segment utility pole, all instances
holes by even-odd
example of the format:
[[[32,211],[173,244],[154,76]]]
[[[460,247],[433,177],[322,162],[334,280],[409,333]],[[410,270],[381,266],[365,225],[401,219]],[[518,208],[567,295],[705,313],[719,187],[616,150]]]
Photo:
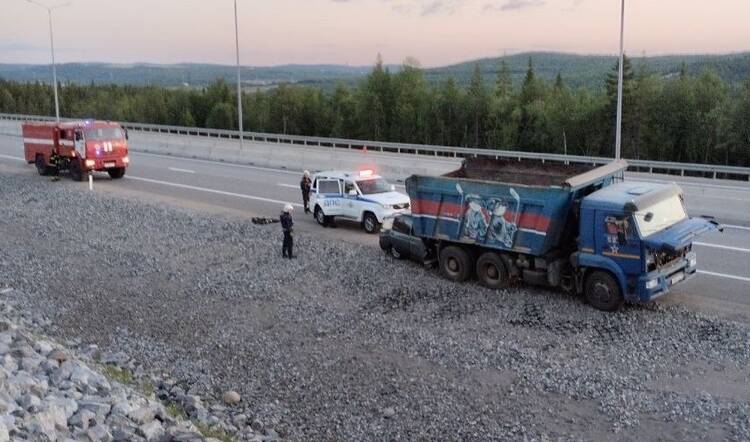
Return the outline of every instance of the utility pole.
[[[241,71],[239,49],[238,24],[237,4],[237,0],[234,0],[235,37],[236,43],[236,54],[237,76],[237,98],[238,120],[240,151],[243,151],[243,120],[242,99],[241,76]]]
[[[49,23],[50,41],[52,61],[53,83],[55,108],[56,122],[60,121],[59,103],[58,94],[58,85],[56,75],[56,68],[54,44],[52,13],[53,10],[70,5],[70,2],[49,7],[33,0],[26,0],[27,2],[35,5],[47,10]]]
[[[621,147],[622,125],[622,107],[623,91],[624,61],[624,24],[625,4],[625,0],[621,0],[621,21],[620,44],[619,66],[618,79],[618,93],[617,112],[615,158],[618,161],[621,157]]]

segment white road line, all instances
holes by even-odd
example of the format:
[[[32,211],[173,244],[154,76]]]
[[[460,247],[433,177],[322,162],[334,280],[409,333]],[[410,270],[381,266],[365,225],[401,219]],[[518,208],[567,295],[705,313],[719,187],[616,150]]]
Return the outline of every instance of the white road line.
[[[735,190],[739,191],[750,192],[750,187],[730,186],[724,185],[695,183],[695,182],[676,181],[676,180],[673,181],[654,179],[634,178],[630,176],[626,176],[626,181],[650,182],[665,183],[675,183],[683,186],[694,187],[711,188],[722,189]]]
[[[741,226],[733,225],[729,225],[723,224],[722,223],[723,227],[731,229],[744,230],[750,231],[750,227]]]
[[[278,169],[267,167],[237,164],[225,162],[188,158],[183,157],[148,153],[131,150],[129,153],[137,155],[149,156],[173,160],[178,159],[181,161],[187,161],[191,162],[225,166],[238,168],[269,171],[294,175],[301,176],[302,172],[298,172],[282,169]]]
[[[294,185],[282,183],[277,183],[278,186],[283,187],[295,189],[299,189],[299,185]]]
[[[16,157],[7,155],[0,154],[0,158],[10,159],[11,160],[26,161],[25,158]]]
[[[715,244],[699,242],[693,242],[694,245],[713,248],[728,250],[742,252],[746,253],[750,253],[750,249],[744,248],[735,247],[731,246],[727,246]]]
[[[723,200],[736,201],[746,202],[750,202],[750,198],[742,198],[726,197],[709,195],[692,193],[686,193],[685,195],[690,198],[690,197],[697,198],[705,198],[713,200],[719,199]]]
[[[168,167],[169,170],[176,172],[186,173],[193,174],[195,173],[195,171],[187,169],[178,168],[174,167]]]
[[[703,274],[711,276],[729,279],[741,281],[746,282],[750,282],[750,277],[745,277],[726,274],[707,271],[698,270],[697,273]]]
[[[216,194],[240,198],[252,200],[261,201],[278,204],[290,204],[297,207],[303,207],[302,204],[285,201],[249,195],[206,188],[188,185],[169,182],[133,176],[127,176],[126,179],[145,182],[167,186]]]

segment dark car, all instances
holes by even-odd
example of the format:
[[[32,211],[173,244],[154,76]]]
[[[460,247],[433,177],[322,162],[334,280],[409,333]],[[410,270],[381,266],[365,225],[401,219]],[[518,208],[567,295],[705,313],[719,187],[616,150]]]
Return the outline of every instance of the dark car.
[[[424,263],[427,253],[426,248],[421,238],[414,236],[412,231],[413,221],[411,215],[401,215],[394,218],[392,224],[389,229],[386,224],[380,235],[380,245],[381,249],[398,259],[403,259],[410,258]]]

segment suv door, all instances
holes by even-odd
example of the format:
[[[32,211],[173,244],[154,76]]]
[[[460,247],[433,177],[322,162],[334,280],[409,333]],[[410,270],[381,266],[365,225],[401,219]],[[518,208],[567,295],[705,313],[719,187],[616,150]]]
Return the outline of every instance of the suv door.
[[[337,179],[317,179],[317,195],[316,204],[321,207],[326,216],[340,216],[344,214],[343,194],[342,190],[341,181]]]
[[[343,211],[345,216],[353,219],[360,220],[361,206],[359,199],[359,193],[353,181],[347,179],[344,183],[343,195],[344,201],[344,206]],[[354,191],[354,195],[350,194]]]

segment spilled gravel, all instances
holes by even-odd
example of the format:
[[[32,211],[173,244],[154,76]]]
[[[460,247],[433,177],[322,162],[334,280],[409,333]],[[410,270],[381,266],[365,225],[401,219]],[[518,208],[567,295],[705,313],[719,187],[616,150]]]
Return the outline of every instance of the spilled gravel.
[[[628,307],[613,315],[597,312],[574,297],[526,288],[493,292],[473,284],[455,285],[442,280],[435,272],[411,263],[394,261],[373,247],[325,241],[303,234],[296,237],[298,260],[282,260],[278,225],[265,226],[84,192],[84,188],[64,180],[54,183],[38,177],[0,176],[0,286],[15,287],[28,295],[19,306],[39,318],[39,329],[52,337],[124,353],[147,372],[165,375],[187,392],[220,401],[223,393],[232,389],[240,393],[247,415],[266,434],[292,440],[428,440],[548,439],[621,440],[750,439],[750,327],[689,310],[664,306]]]

